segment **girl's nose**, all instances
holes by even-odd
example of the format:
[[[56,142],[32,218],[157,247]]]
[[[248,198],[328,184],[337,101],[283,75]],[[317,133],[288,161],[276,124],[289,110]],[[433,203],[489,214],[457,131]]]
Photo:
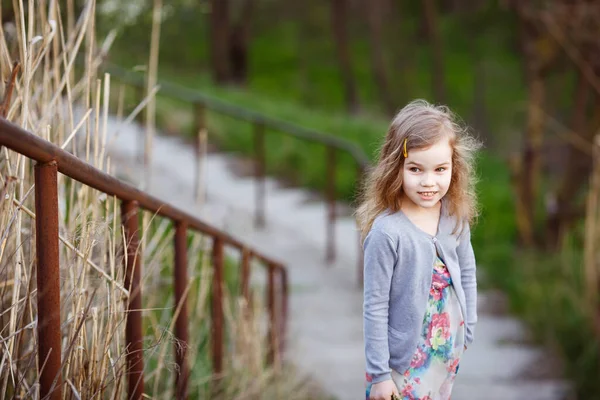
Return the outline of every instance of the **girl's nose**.
[[[424,174],[421,182],[421,186],[428,187],[430,187],[434,185],[434,182],[430,175],[431,174]]]

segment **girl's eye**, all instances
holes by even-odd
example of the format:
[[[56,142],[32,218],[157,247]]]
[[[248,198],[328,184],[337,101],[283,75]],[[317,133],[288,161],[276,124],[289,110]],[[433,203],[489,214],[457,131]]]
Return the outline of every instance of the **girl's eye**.
[[[446,170],[446,168],[444,167],[440,167],[436,170],[439,172],[442,172]]]
[[[412,172],[419,172],[420,170],[419,168],[415,167],[411,167],[410,170]]]

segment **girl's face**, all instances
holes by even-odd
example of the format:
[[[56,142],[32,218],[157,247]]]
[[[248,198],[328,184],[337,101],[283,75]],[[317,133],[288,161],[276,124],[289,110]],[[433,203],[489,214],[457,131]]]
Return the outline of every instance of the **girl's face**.
[[[452,156],[453,150],[447,137],[446,136],[430,147],[425,149],[417,149],[409,151],[403,167],[403,182],[402,187],[407,199],[412,203],[419,208],[430,208],[436,205],[442,199],[449,189],[452,173]]]

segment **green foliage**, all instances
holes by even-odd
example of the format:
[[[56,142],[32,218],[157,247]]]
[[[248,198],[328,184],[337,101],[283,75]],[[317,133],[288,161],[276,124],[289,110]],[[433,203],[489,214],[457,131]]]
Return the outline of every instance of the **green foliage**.
[[[325,3],[307,2],[309,8],[298,16],[278,2],[259,2],[253,21],[249,55],[249,74],[248,91],[271,99],[276,102],[287,102],[326,112],[337,112],[344,109],[344,94],[329,23],[329,6]],[[488,5],[476,13],[442,16],[441,31],[445,47],[445,70],[449,105],[468,121],[474,118],[475,103],[474,88],[477,64],[482,63],[485,91],[485,106],[490,134],[500,137],[515,128],[515,116],[521,112],[524,90],[521,78],[520,60],[514,49],[515,28],[510,14],[494,5]],[[399,108],[409,100],[420,97],[432,100],[431,68],[432,62],[430,49],[420,30],[420,7],[406,6],[396,10],[399,23],[385,25],[384,52],[392,96]],[[209,76],[209,23],[206,9],[186,2],[178,2],[168,7],[161,29],[160,63],[161,76],[171,75],[192,77],[193,86],[205,91]],[[356,9],[349,19],[350,46],[353,72],[356,79],[362,109],[367,114],[384,114],[379,94],[373,78],[368,29]],[[111,56],[115,62],[126,65],[146,64],[148,56],[151,11],[148,7],[135,24],[123,27]],[[104,26],[113,26],[109,15],[105,20]],[[390,22],[396,15],[389,15]]]

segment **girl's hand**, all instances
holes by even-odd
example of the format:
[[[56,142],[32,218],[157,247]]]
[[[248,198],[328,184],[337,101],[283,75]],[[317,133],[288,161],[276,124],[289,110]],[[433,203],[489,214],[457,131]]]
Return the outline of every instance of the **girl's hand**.
[[[370,400],[392,400],[392,395],[395,395],[399,397],[399,393],[394,381],[390,379],[390,380],[383,381],[372,385],[370,393]]]

